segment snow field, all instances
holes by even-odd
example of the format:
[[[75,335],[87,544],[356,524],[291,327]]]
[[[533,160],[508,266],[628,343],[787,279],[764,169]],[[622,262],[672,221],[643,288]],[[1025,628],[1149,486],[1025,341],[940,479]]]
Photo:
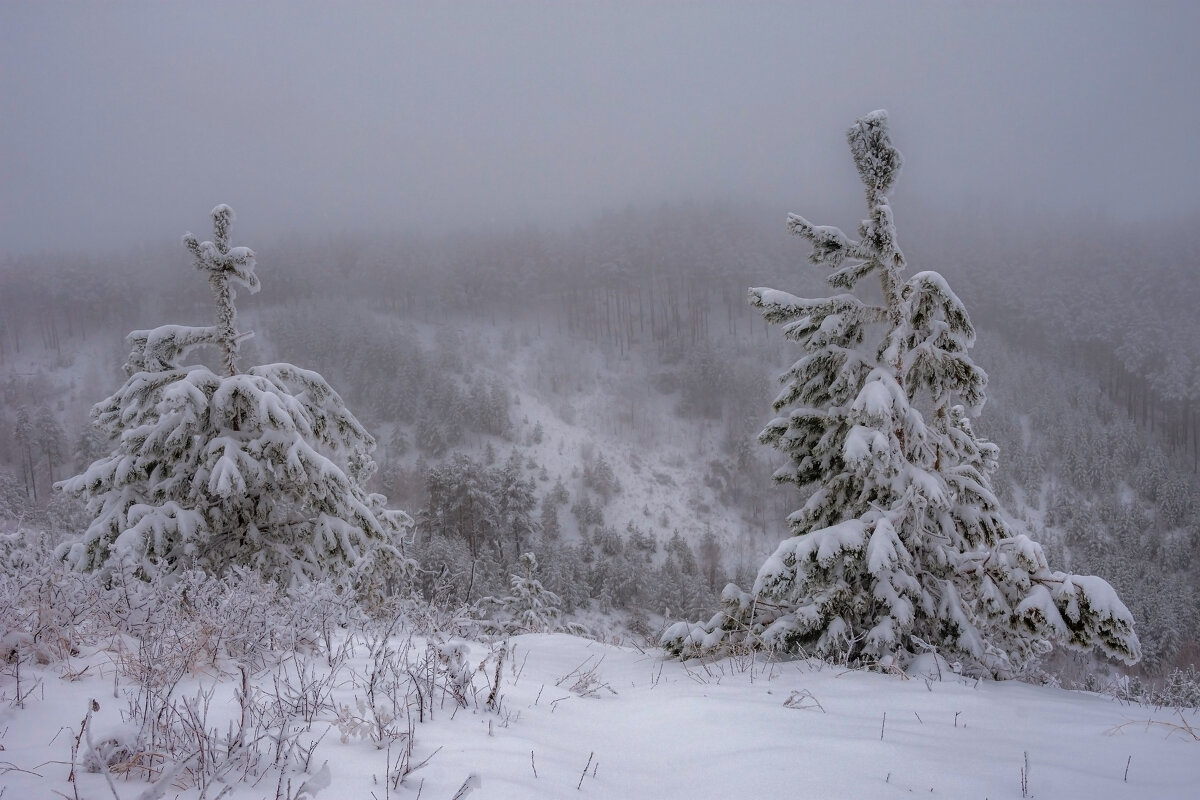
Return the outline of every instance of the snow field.
[[[424,723],[414,721],[413,765],[428,760],[395,789],[385,777],[398,760],[408,722],[398,719],[390,751],[359,731],[342,739],[343,727],[363,697],[373,663],[364,641],[358,642],[310,724],[296,717],[289,725],[303,745],[319,740],[308,763],[310,776],[328,764],[331,781],[322,798],[451,798],[474,774],[481,785],[462,796],[485,798],[679,798],[793,797],[798,798],[881,798],[919,795],[950,798],[1019,798],[1028,756],[1027,795],[1046,798],[1193,798],[1200,778],[1200,714],[1126,705],[1099,696],[1010,682],[974,682],[947,673],[941,681],[850,671],[813,661],[767,662],[757,658],[701,662],[664,661],[660,652],[613,646],[559,633],[513,637],[501,671],[498,710],[486,708],[499,646],[463,643],[473,688],[462,708],[443,687]],[[137,686],[117,670],[111,649],[99,648],[62,663],[22,668],[23,709],[17,707],[12,675],[4,673],[0,710],[0,786],[9,798],[112,797],[103,775],[79,770],[75,788],[67,782],[73,743],[92,698],[100,704],[90,723],[96,741],[129,728],[120,718]],[[176,696],[184,699],[215,686],[206,723],[220,732],[238,717],[237,670],[202,665],[177,685]],[[261,778],[210,784],[205,794],[179,780],[162,797],[298,798],[306,776],[294,771],[283,778],[264,769]],[[115,775],[114,788],[122,800],[144,796],[148,783]],[[425,650],[425,639],[394,640],[416,660]],[[253,676],[261,690],[269,690],[278,669],[266,668]],[[319,668],[328,661],[315,654],[308,663]]]

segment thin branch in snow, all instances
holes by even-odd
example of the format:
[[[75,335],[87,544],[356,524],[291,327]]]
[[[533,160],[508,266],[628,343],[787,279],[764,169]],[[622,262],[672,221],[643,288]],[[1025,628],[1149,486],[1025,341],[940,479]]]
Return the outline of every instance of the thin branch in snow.
[[[581,774],[581,776],[577,785],[577,790],[580,790],[582,785],[583,780],[587,775],[588,771],[591,766],[594,755],[594,752],[590,752],[588,760]]]

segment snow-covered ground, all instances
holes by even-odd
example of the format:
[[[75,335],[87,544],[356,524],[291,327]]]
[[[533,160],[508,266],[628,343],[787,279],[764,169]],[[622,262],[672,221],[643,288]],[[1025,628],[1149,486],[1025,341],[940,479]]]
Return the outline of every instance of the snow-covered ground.
[[[385,776],[402,747],[380,748],[362,731],[343,737],[336,712],[320,711],[300,739],[320,741],[310,761],[309,795],[328,765],[329,786],[318,793],[324,798],[640,798],[879,798],[921,796],[952,798],[1195,798],[1200,784],[1200,714],[1117,703],[1105,697],[1009,682],[977,682],[946,674],[942,680],[848,671],[816,662],[733,660],[705,663],[664,660],[659,651],[618,647],[561,634],[514,637],[501,667],[498,710],[489,710],[485,701],[495,674],[497,646],[464,642],[475,686],[465,708],[444,697],[433,705],[432,719],[416,724],[412,764],[428,761],[394,789]],[[72,747],[93,698],[99,705],[90,724],[96,743],[118,730],[134,686],[123,672],[118,679],[112,651],[101,648],[63,663],[22,669],[23,709],[17,707],[11,673],[0,684],[0,786],[5,799],[139,797],[149,788],[142,780],[116,776],[110,789],[103,775],[79,770],[76,785],[68,784]],[[216,682],[218,688],[208,706],[209,725],[222,731],[237,715],[237,672],[199,669],[176,688],[182,698]],[[258,783],[212,784],[202,796],[197,788],[164,787],[163,797],[292,798],[303,796],[304,775],[293,775],[290,786],[269,775]],[[331,701],[352,717],[371,663],[361,645],[332,690]],[[418,653],[424,641],[408,640]]]

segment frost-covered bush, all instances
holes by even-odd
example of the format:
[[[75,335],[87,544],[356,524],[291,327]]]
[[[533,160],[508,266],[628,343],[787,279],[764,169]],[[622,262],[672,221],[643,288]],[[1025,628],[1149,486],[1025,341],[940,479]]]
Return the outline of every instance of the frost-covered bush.
[[[13,532],[0,534],[0,666],[9,665],[18,668],[19,662],[31,660],[43,664],[60,661],[78,653],[81,647],[97,635],[97,625],[93,610],[101,606],[103,588],[90,576],[71,573],[52,557],[53,546],[48,534],[21,529]]]
[[[247,248],[230,246],[231,209],[223,204],[213,210],[214,241],[200,242],[189,233],[183,241],[213,289],[217,308],[216,325],[205,327],[171,325],[131,333],[126,384],[92,409],[92,422],[116,447],[77,476],[58,484],[65,492],[85,498],[92,522],[84,533],[61,547],[61,555],[76,571],[111,570],[116,560],[133,568],[140,577],[198,569],[217,574],[233,567],[249,567],[284,585],[316,579],[332,580],[344,586],[378,593],[387,585],[379,573],[404,578],[411,568],[399,551],[411,521],[405,513],[386,509],[385,498],[364,488],[376,467],[372,458],[375,442],[321,375],[283,362],[238,370],[239,343],[247,336],[235,328],[234,284],[256,293],[255,254]],[[201,345],[218,348],[222,373],[183,360]]]
[[[492,684],[504,652],[468,662],[466,645],[445,642],[427,604],[395,599],[386,619],[366,613],[352,594],[318,581],[283,591],[250,569],[233,567],[219,576],[197,569],[140,576],[132,565],[117,560],[106,573],[73,571],[56,556],[49,536],[24,531],[0,537],[0,695],[13,699],[14,713],[49,698],[52,674],[72,681],[101,665],[117,702],[89,700],[83,722],[73,735],[60,737],[63,764],[148,786],[131,790],[131,796],[156,797],[167,791],[211,798],[241,783],[275,789],[274,796],[313,796],[299,790],[329,782],[330,768],[312,760],[315,747],[334,727],[347,739],[358,738],[388,749],[388,780],[395,789],[418,764],[412,757],[417,725],[442,709],[467,706],[494,711],[501,705]],[[417,629],[433,634],[423,643],[413,638]]]
[[[968,356],[976,335],[963,304],[939,273],[925,271],[907,277],[888,197],[903,159],[890,142],[886,112],[876,111],[859,120],[846,135],[870,210],[854,241],[840,230],[791,215],[788,227],[813,245],[811,261],[832,271],[827,281],[843,293],[810,300],[772,289],[751,288],[750,302],[804,351],[782,380],[784,388],[773,404],[777,414],[759,437],[789,457],[774,478],[810,491],[806,504],[787,518],[792,534],[763,565],[750,592],[728,585],[720,612],[705,624],[680,623],[665,631],[663,645],[682,656],[747,644],[853,662],[902,666],[924,652],[936,652],[974,672],[1009,677],[1056,642],[1078,649],[1096,649],[1133,663],[1141,654],[1130,613],[1105,580],[1052,571],[1040,546],[1014,527],[992,489],[999,449],[975,434],[970,420],[982,407],[987,376]],[[854,293],[868,275],[879,279],[878,293]]]
[[[1153,704],[1164,707],[1187,708],[1200,708],[1200,672],[1195,665],[1190,665],[1185,668],[1174,668],[1164,681],[1160,689],[1153,694]]]
[[[216,665],[225,661],[257,668],[270,658],[273,652],[295,646],[295,641],[281,641],[279,631],[309,630],[306,639],[316,638],[309,620],[288,620],[281,613],[289,606],[276,584],[264,580],[254,571],[235,566],[218,577],[198,569],[160,574],[145,582],[128,569],[111,575],[106,597],[110,615],[121,630],[152,646],[177,655],[185,654],[177,666],[182,676],[201,663]],[[147,669],[163,669],[168,657],[147,657]]]

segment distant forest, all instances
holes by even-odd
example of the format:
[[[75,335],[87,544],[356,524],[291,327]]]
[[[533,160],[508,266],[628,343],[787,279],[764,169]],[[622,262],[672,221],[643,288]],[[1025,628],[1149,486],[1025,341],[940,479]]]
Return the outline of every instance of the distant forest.
[[[830,293],[801,244],[786,235],[783,210],[674,206],[610,214],[568,233],[527,229],[433,237],[416,234],[254,242],[265,292],[238,306],[276,357],[321,370],[380,440],[381,484],[396,504],[436,525],[438,488],[465,479],[493,480],[512,495],[516,466],[472,460],[461,454],[468,440],[520,443],[505,382],[478,370],[469,336],[456,334],[456,320],[497,327],[517,346],[521,337],[554,340],[554,359],[540,366],[539,379],[548,398],[582,384],[581,363],[594,357],[643,369],[630,382],[675,398],[679,418],[707,420],[721,440],[722,460],[696,464],[696,480],[719,488],[719,498],[758,532],[781,532],[789,504],[770,489],[771,457],[753,439],[770,415],[774,377],[796,356],[746,303],[747,286],[773,286],[804,296]],[[1148,672],[1200,660],[1200,298],[1196,269],[1200,225],[1131,225],[1095,218],[1008,223],[969,209],[953,219],[936,219],[900,204],[910,269],[938,269],[964,301],[980,334],[974,360],[990,373],[989,404],[976,428],[1001,446],[1000,490],[1011,511],[1061,564],[1110,579],[1138,619]],[[205,324],[212,304],[180,245],[174,244],[122,253],[25,256],[0,263],[0,517],[79,525],[78,510],[55,508],[49,486],[80,469],[106,448],[87,434],[83,411],[118,384],[126,332],[170,322]],[[582,500],[612,502],[598,458],[579,458],[591,494],[566,500],[547,479],[520,501],[528,537],[555,524],[545,506],[573,508],[594,558],[618,554],[643,566],[639,586],[620,588],[609,578],[563,574],[555,588],[574,606],[603,596],[602,609],[635,607],[651,589],[657,544],[640,528],[612,533]],[[674,611],[696,614],[741,567],[696,537],[689,546],[668,540],[663,550],[694,583],[674,586]],[[653,440],[634,391],[621,409],[594,423],[634,443]],[[421,341],[406,323],[439,325],[436,342]],[[82,385],[64,386],[50,375],[70,365]],[[441,575],[427,578],[426,593],[454,591]],[[538,553],[544,572],[567,569]],[[98,363],[75,363],[86,346]],[[460,559],[442,543],[444,564]]]

